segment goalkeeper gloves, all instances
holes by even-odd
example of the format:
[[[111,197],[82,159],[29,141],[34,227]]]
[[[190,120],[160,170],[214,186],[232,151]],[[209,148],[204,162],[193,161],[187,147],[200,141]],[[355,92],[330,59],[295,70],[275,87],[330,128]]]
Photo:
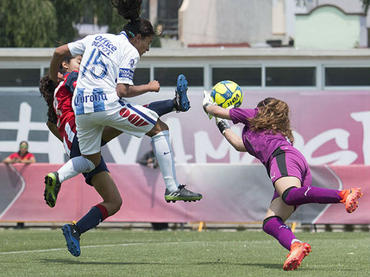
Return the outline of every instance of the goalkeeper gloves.
[[[203,103],[203,109],[206,114],[207,114],[210,119],[212,118],[212,115],[211,115],[207,112],[206,107],[210,105],[214,105],[216,103],[214,103],[209,91],[204,90],[204,97],[202,105]]]
[[[222,135],[223,134],[224,136],[224,132],[225,133],[227,129],[230,129],[230,125],[229,124],[226,120],[215,117],[216,121],[216,124],[218,128]]]

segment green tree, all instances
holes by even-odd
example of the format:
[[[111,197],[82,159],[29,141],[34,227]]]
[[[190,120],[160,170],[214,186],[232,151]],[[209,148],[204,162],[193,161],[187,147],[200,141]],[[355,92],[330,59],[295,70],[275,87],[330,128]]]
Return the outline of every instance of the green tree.
[[[127,22],[124,18],[120,16],[109,0],[15,0],[0,0],[0,47],[55,47],[78,39],[78,32],[76,25],[82,22],[83,18],[89,16],[93,18],[93,23],[103,26],[108,26],[108,32],[113,33],[119,33]],[[153,46],[158,45],[158,38],[156,38]]]
[[[57,35],[56,31],[57,29],[56,12],[54,7],[50,1],[44,0],[0,0],[0,47],[47,47],[54,46]]]
[[[67,43],[76,39],[78,35],[78,31],[74,24],[79,22],[81,17],[81,8],[82,6],[81,1],[71,0],[51,0],[50,2],[52,3],[56,11],[57,31],[57,42],[54,46],[58,46],[58,45]]]
[[[112,6],[110,1],[104,0],[82,0],[78,1],[74,0],[51,0],[55,7],[57,15],[58,25],[58,38],[61,43],[72,41],[78,38],[78,31],[76,27],[76,24],[82,23],[83,16],[93,18],[92,23],[102,26],[108,26],[108,32],[113,33],[119,33],[126,22],[125,19],[118,15],[118,12]]]

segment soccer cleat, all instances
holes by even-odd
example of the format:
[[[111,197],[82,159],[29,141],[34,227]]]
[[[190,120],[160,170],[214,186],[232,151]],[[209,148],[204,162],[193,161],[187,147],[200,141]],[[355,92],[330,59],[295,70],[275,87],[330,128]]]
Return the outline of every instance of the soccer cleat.
[[[173,192],[169,192],[166,188],[165,197],[166,202],[171,202],[182,201],[187,202],[194,201],[194,202],[202,199],[202,195],[198,193],[195,193],[185,188],[185,185],[179,185],[178,189],[177,190]]]
[[[80,256],[81,251],[80,250],[80,235],[77,229],[77,226],[73,224],[66,224],[61,228],[67,244],[68,250],[72,255],[77,257]]]
[[[53,207],[55,206],[57,198],[61,185],[58,174],[57,172],[51,172],[45,176],[45,182],[44,180],[45,185],[44,194],[44,198],[48,206]]]
[[[284,270],[288,271],[297,269],[300,265],[302,261],[311,251],[311,246],[307,243],[300,242],[296,242],[291,245],[291,248],[283,267]]]
[[[342,199],[343,200],[339,201],[345,204],[345,208],[348,213],[352,213],[353,212],[357,209],[358,205],[358,199],[362,197],[363,193],[362,193],[360,188],[353,188],[349,189],[341,190],[340,195]]]
[[[182,74],[180,74],[177,79],[177,87],[175,93],[176,95],[174,100],[175,102],[175,109],[178,111],[182,111],[184,112],[189,110],[190,108],[190,103],[188,97],[187,98],[188,83],[185,76]]]

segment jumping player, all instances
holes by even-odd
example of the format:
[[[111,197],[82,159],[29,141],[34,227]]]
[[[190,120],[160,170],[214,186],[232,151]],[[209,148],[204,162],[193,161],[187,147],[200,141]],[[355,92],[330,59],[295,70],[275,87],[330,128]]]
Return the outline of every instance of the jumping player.
[[[165,201],[196,201],[202,198],[201,194],[191,192],[177,182],[173,157],[169,141],[168,126],[159,119],[157,113],[140,105],[131,104],[124,98],[133,97],[151,91],[158,92],[160,87],[158,81],[152,81],[144,85],[135,86],[132,81],[135,68],[141,56],[148,50],[154,34],[153,28],[150,22],[138,17],[138,11],[132,13],[132,7],[127,5],[134,4],[141,1],[114,1],[120,14],[131,21],[124,26],[124,31],[117,35],[108,34],[90,35],[81,40],[58,47],[55,51],[50,66],[50,78],[55,82],[57,78],[57,70],[63,58],[68,55],[74,55],[84,54],[81,63],[81,68],[72,102],[76,118],[76,128],[82,156],[73,158],[56,172],[49,173],[46,177],[46,185],[55,188],[64,181],[75,176],[80,173],[92,171],[101,161],[100,145],[104,127],[109,126],[123,132],[140,137],[146,134],[151,137],[155,152],[166,186]],[[187,80],[180,80],[179,86],[182,90]]]
[[[308,165],[304,157],[297,149],[292,146],[294,140],[290,126],[289,113],[289,106],[284,102],[274,98],[267,98],[260,102],[255,109],[232,108],[228,110],[215,105],[206,91],[203,105],[205,112],[216,117],[217,125],[220,131],[232,146],[238,151],[247,152],[261,161],[267,170],[275,189],[270,206],[263,221],[263,230],[278,240],[281,245],[290,251],[283,266],[283,270],[294,270],[298,268],[304,258],[311,250],[309,243],[298,241],[288,226],[284,223],[295,210],[298,205],[313,203],[327,204],[332,203],[344,203],[346,211],[350,213],[354,212],[358,206],[358,201],[362,194],[360,188],[353,188],[340,191],[336,190],[311,186],[312,178]],[[244,124],[241,138],[230,129],[228,122],[222,119],[232,120],[234,124],[239,123]]]
[[[62,63],[61,73],[66,73],[60,77],[61,81],[56,90],[54,83],[46,76],[40,80],[40,91],[48,105],[48,120],[47,124],[52,133],[58,137],[63,143],[67,154],[72,158],[81,155],[80,152],[75,127],[75,116],[73,111],[71,102],[75,84],[77,79],[81,56],[72,57],[67,55]],[[112,215],[120,209],[122,202],[119,192],[111,177],[102,157],[100,165],[88,173],[84,173],[86,183],[93,186],[103,199],[103,202],[96,205],[80,220],[74,225],[68,225],[63,226],[63,232],[66,237],[67,245],[69,250],[72,255],[76,256],[80,255],[79,239],[81,234],[96,226],[107,217]],[[160,115],[173,111],[187,111],[189,108],[189,101],[187,100],[186,91],[187,87],[185,85],[184,90],[177,88],[175,98],[170,100],[157,101],[149,104],[148,107],[154,110]],[[102,144],[104,144],[121,133],[121,132],[112,128],[106,127],[103,132]],[[44,195],[47,204],[51,207],[55,206],[57,195],[46,185]],[[185,76],[180,75],[178,79],[180,84],[185,79]],[[76,232],[72,233],[74,229]]]
[[[61,228],[66,239],[69,252],[75,256],[80,256],[80,235],[85,232],[96,226],[108,217],[116,213],[120,208],[122,204],[122,200],[119,192],[102,158],[99,166],[89,173],[84,173],[86,183],[93,186],[104,201],[92,207],[88,213],[84,216],[74,225],[65,225]],[[48,105],[48,118],[47,125],[52,133],[62,141],[67,154],[72,158],[80,155],[75,125],[75,118],[71,104],[72,94],[70,91],[77,76],[76,72],[70,72],[65,75],[65,79],[60,82],[59,86],[55,89],[55,84],[46,76],[40,80],[40,91]],[[79,69],[78,68],[81,55],[74,58],[67,57],[63,62],[63,67]],[[46,202],[50,207],[54,207],[58,193],[54,195],[45,188],[44,197]],[[54,88],[55,90],[55,98],[54,95]]]

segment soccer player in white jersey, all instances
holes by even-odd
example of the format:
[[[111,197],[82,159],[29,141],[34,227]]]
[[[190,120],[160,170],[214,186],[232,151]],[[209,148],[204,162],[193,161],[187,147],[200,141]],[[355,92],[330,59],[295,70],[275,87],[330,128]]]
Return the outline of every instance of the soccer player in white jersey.
[[[152,81],[144,85],[135,86],[132,81],[136,66],[141,56],[148,50],[153,38],[154,31],[150,22],[139,17],[138,9],[132,9],[131,4],[140,4],[141,1],[119,0],[113,2],[121,15],[130,20],[119,35],[108,34],[90,35],[78,41],[60,46],[55,51],[50,66],[50,78],[56,82],[58,69],[64,56],[69,55],[83,55],[73,99],[73,108],[76,115],[77,134],[79,141],[82,156],[71,159],[56,172],[49,173],[45,178],[45,185],[57,189],[62,182],[77,175],[77,174],[91,171],[100,163],[101,157],[100,149],[102,133],[105,126],[110,126],[123,132],[140,137],[146,134],[151,137],[156,155],[166,186],[165,201],[196,201],[201,199],[202,195],[186,189],[184,185],[179,185],[176,179],[175,169],[172,151],[170,145],[168,127],[165,123],[158,119],[157,113],[140,105],[131,104],[125,98],[137,96],[151,91],[158,92],[160,88],[158,81]]]

